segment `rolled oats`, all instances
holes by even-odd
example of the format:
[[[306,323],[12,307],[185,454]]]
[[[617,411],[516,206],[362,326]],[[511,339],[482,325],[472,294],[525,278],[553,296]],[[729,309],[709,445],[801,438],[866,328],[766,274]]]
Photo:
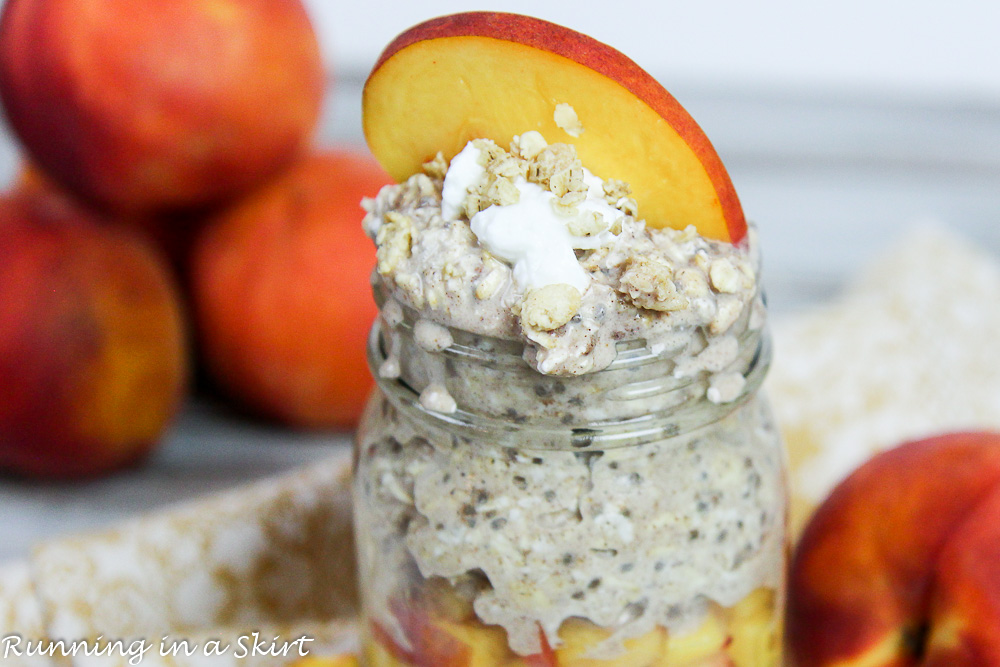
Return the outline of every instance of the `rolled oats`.
[[[568,134],[573,137],[580,137],[584,131],[584,128],[578,117],[577,113],[571,105],[566,103],[558,103],[555,108],[553,117],[556,125],[562,129]]]
[[[709,325],[709,332],[714,335],[723,334],[736,322],[743,310],[743,304],[739,298],[730,294],[722,294],[717,300],[717,308],[715,317]]]
[[[480,150],[479,162],[481,166],[485,167],[491,163],[507,156],[509,154],[505,150],[490,139],[476,139],[471,143]]]
[[[686,309],[690,303],[687,298],[677,292],[677,288],[672,279],[673,273],[671,265],[659,256],[638,256],[629,260],[627,267],[620,279],[620,288],[630,299],[633,304],[641,308],[659,311],[673,311]]]
[[[550,144],[535,157],[528,170],[528,180],[550,189],[550,180],[557,174],[577,168],[582,176],[582,164],[577,157],[575,148],[567,144]]]
[[[393,272],[402,260],[410,257],[413,227],[412,221],[408,216],[394,212],[390,212],[385,215],[383,224],[379,228],[375,239],[377,246],[376,256],[378,272],[383,275]]]
[[[528,161],[519,157],[512,155],[508,155],[487,164],[487,175],[494,177],[501,177],[511,179],[518,177],[527,177]]]
[[[581,300],[581,294],[574,286],[563,284],[553,284],[529,292],[522,303],[521,310],[521,321],[524,326],[545,331],[552,331],[568,323],[580,308]]]
[[[487,187],[485,199],[489,205],[494,205],[505,206],[515,204],[520,200],[520,192],[511,180],[505,177],[498,177]]]
[[[543,150],[549,145],[542,135],[536,131],[529,131],[515,136],[511,144],[510,151],[527,160],[532,160]]]
[[[582,165],[575,164],[550,175],[548,186],[550,191],[556,195],[561,197],[570,193],[581,195],[581,201],[586,191],[586,187],[584,181],[584,173]]]
[[[612,205],[616,205],[621,198],[631,196],[631,189],[628,183],[624,181],[616,179],[607,179],[603,185],[603,189],[606,201]]]
[[[638,205],[635,199],[631,197],[622,197],[616,201],[614,205],[617,208],[627,215],[634,217],[638,217]]]
[[[692,299],[710,296],[711,292],[708,282],[703,273],[693,268],[683,268],[675,271],[673,278],[675,284],[678,290]]]
[[[489,206],[489,200],[478,192],[470,192],[463,202],[462,211],[467,219],[471,219],[475,214],[483,210]]]
[[[476,285],[474,294],[477,299],[482,300],[486,300],[492,298],[500,289],[509,278],[505,275],[505,270],[499,265],[488,270],[482,280]]]
[[[432,179],[426,174],[420,173],[413,176],[416,185],[416,189],[421,199],[433,197],[437,195],[437,189]]]
[[[438,151],[434,158],[424,163],[422,166],[424,173],[434,179],[443,179],[448,169],[448,163],[445,159],[442,152]]]
[[[571,219],[567,224],[567,228],[572,235],[581,237],[592,236],[601,233],[607,229],[607,225],[603,217],[597,211],[588,211]]]
[[[709,273],[712,285],[717,291],[724,293],[733,293],[739,290],[742,284],[741,275],[728,259],[716,259],[710,264]]]

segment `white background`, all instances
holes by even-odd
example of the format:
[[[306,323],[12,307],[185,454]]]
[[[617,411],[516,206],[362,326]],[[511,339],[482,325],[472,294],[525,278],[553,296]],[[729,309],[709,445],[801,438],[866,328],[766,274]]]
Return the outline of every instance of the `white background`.
[[[1000,99],[1000,2],[994,0],[841,0],[832,3],[803,0],[580,0],[571,3],[517,0],[488,4],[443,0],[415,2],[411,0],[308,0],[330,65],[336,70],[366,73],[384,45],[402,30],[431,16],[473,9],[490,9],[532,14],[580,30],[623,51],[656,76],[666,79],[697,80],[713,85],[725,85],[836,89],[981,101]]]

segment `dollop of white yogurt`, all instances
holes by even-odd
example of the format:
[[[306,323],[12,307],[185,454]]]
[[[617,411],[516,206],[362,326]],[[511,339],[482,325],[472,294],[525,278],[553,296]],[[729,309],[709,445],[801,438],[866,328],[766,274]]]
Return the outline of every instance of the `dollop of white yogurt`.
[[[575,249],[593,249],[610,242],[613,237],[610,229],[625,214],[605,201],[603,180],[584,168],[584,181],[588,187],[586,199],[577,205],[577,215],[582,216],[597,212],[604,223],[604,231],[580,237],[571,233],[569,227],[574,217],[555,213],[552,202],[557,199],[555,194],[519,176],[512,181],[519,192],[519,202],[503,206],[493,205],[475,214],[469,223],[481,246],[498,258],[513,266],[513,279],[521,289],[531,290],[554,284],[569,284],[584,293],[592,280],[576,258]],[[452,159],[444,181],[442,196],[442,216],[452,221],[460,216],[466,196],[485,177],[486,171],[480,160],[481,150],[470,142]]]

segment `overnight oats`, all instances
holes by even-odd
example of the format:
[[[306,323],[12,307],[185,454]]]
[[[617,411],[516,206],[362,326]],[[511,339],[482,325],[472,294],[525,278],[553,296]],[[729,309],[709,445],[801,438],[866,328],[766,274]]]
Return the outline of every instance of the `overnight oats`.
[[[357,435],[355,515],[363,608],[363,661],[366,666],[570,667],[777,666],[781,661],[786,505],[782,448],[760,388],[771,355],[760,286],[758,239],[752,225],[737,238],[710,238],[699,225],[652,226],[644,217],[643,201],[619,175],[591,173],[572,139],[592,130],[573,104],[556,103],[549,118],[562,136],[528,127],[505,142],[474,136],[459,149],[428,156],[420,170],[366,202],[365,230],[378,248],[373,284],[381,314],[370,335],[369,358],[378,383]]]

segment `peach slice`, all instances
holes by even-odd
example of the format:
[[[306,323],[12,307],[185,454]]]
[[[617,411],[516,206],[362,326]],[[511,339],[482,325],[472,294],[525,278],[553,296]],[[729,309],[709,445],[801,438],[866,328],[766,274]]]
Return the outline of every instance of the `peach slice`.
[[[369,663],[392,665],[393,658],[401,665],[416,667],[500,667],[509,654],[506,632],[500,626],[489,626],[471,618],[459,621],[445,618],[420,606],[411,606],[401,602],[393,604],[393,611],[410,645],[409,649],[399,645],[385,628],[376,622],[372,627],[374,643],[380,644],[384,651],[369,650]]]
[[[499,626],[488,626],[478,623],[456,623],[445,621],[439,621],[437,625],[439,629],[468,648],[468,655],[466,665],[470,667],[498,667],[509,652],[506,632]]]
[[[777,667],[781,665],[783,626],[783,616],[777,609],[774,590],[766,588],[759,588],[742,600],[730,611],[728,622],[732,639],[726,650],[736,667]]]
[[[539,634],[541,649],[539,653],[512,659],[505,663],[504,667],[557,667],[557,660],[555,652],[550,645],[544,631],[539,628]]]
[[[663,656],[666,646],[666,632],[659,627],[643,635],[625,641],[625,654],[613,659],[594,659],[587,657],[592,648],[609,637],[611,633],[607,630],[581,619],[572,618],[565,621],[560,628],[559,635],[564,642],[562,646],[556,649],[556,664],[560,667],[651,667]]]
[[[359,667],[358,657],[351,655],[339,655],[337,656],[309,656],[289,663],[289,667]]]
[[[398,654],[392,651],[381,643],[375,642],[369,642],[364,645],[362,652],[365,659],[365,667],[406,667],[407,663],[403,662],[402,658],[396,658]]]
[[[657,667],[728,667],[732,665],[724,650],[730,639],[719,615],[713,610],[706,617],[700,626],[691,632],[669,637],[663,661],[656,663]]]
[[[909,443],[874,457],[838,486],[809,522],[798,547],[790,573],[788,632],[791,649],[800,667],[848,666],[905,667],[922,664],[928,650],[943,650],[950,635],[961,643],[980,631],[991,636],[995,647],[1000,638],[995,607],[981,621],[969,616],[998,603],[997,553],[1000,500],[983,507],[984,519],[969,518],[991,491],[1000,487],[1000,433],[957,433]],[[954,622],[940,624],[931,613],[931,601],[938,586],[943,587],[939,615]],[[935,665],[999,664],[988,660],[976,662],[939,662]],[[950,562],[963,569],[941,573],[941,568]],[[994,561],[976,562],[977,553],[987,559],[992,552]],[[952,541],[971,548],[960,553]]]
[[[375,642],[382,650],[369,649],[369,661],[389,665],[397,664],[412,667],[468,667],[472,664],[472,648],[460,639],[435,626],[433,620],[418,611],[414,611],[407,616],[397,613],[412,649],[407,649],[394,641],[391,634],[380,625],[375,624],[373,630]]]
[[[363,125],[370,148],[389,173],[399,181],[411,176],[440,150],[449,160],[472,138],[489,138],[504,146],[517,134],[536,129],[549,141],[574,144],[584,165],[600,177],[622,179],[631,185],[640,216],[652,227],[695,227],[706,237],[737,243],[746,235],[746,224],[740,203],[722,161],[697,123],[655,79],[619,51],[565,27],[526,16],[495,12],[468,12],[433,19],[405,31],[383,51],[366,83],[363,96]],[[563,104],[571,106],[583,128],[582,134],[556,119],[556,107]]]

